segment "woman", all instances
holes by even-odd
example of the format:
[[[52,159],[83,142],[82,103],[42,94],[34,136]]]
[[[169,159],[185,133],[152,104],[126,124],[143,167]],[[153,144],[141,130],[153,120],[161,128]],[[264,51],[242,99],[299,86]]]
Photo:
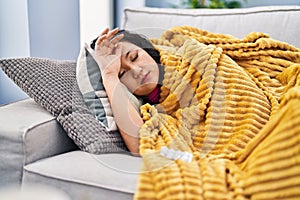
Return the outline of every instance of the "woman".
[[[160,59],[159,53],[146,38],[144,38],[137,34],[133,34],[123,30],[119,30],[116,28],[110,31],[108,27],[92,42],[91,46],[95,51],[95,59],[99,66],[102,74],[103,83],[107,93],[116,122],[121,135],[129,151],[134,155],[139,155],[139,131],[143,123],[140,113],[135,109],[128,98],[124,86],[126,86],[128,90],[138,97],[143,97],[148,103],[158,103],[159,97],[159,82],[163,74],[161,69],[158,64]],[[126,101],[128,106],[123,106]]]

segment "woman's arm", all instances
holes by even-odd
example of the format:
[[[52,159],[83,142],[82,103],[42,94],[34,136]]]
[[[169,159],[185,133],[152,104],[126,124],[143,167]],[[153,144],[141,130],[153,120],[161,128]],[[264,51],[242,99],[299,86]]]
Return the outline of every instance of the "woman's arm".
[[[132,104],[125,90],[124,85],[120,81],[118,76],[120,71],[121,63],[122,45],[118,42],[122,39],[122,35],[119,35],[113,38],[113,36],[118,32],[117,28],[111,31],[107,28],[102,32],[97,41],[95,45],[95,58],[100,68],[102,75],[103,83],[110,102],[116,123],[119,129],[121,135],[126,145],[130,152],[134,155],[139,155],[139,131],[144,122]]]
[[[139,155],[139,131],[142,125],[143,125],[143,121],[140,115],[132,104],[126,92],[124,87],[118,78],[110,76],[106,76],[103,80],[103,83],[107,92],[108,97],[111,105],[115,120],[120,132],[122,137],[130,152],[135,155]]]

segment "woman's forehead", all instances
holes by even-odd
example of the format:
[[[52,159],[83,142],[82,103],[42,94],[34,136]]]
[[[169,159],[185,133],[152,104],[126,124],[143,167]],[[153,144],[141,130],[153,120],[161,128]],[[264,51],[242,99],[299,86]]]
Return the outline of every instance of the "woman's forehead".
[[[125,52],[125,54],[129,52],[130,51],[141,50],[141,48],[137,46],[136,45],[126,41],[121,41],[118,43],[122,44],[122,51],[123,55]]]

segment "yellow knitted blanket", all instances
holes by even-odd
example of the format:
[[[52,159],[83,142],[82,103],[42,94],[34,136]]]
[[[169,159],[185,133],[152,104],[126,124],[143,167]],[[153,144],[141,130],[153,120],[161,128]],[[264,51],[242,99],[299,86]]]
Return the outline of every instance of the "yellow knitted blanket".
[[[180,26],[165,31],[162,37],[151,41],[161,53],[161,62],[165,68],[165,75],[162,88],[160,104],[155,106],[147,104],[141,107],[141,112],[145,123],[141,130],[140,150],[143,161],[143,167],[140,174],[135,199],[160,199],[165,200],[172,199],[215,199],[300,199],[300,55],[300,50],[286,43],[277,41],[262,33],[251,33],[243,39],[238,39],[228,35],[212,33],[192,27]]]

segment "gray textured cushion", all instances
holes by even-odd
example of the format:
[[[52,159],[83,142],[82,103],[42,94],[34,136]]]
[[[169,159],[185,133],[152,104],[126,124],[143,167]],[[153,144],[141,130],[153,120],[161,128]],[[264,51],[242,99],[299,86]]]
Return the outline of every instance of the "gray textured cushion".
[[[108,131],[95,117],[86,106],[84,102],[76,81],[76,61],[67,61],[53,60],[42,58],[15,58],[13,59],[4,59],[0,60],[0,66],[5,73],[23,90],[38,103],[56,117],[58,121],[63,127],[70,137],[78,146],[82,150],[92,153],[101,153],[118,152],[126,150],[126,147],[118,131]]]

